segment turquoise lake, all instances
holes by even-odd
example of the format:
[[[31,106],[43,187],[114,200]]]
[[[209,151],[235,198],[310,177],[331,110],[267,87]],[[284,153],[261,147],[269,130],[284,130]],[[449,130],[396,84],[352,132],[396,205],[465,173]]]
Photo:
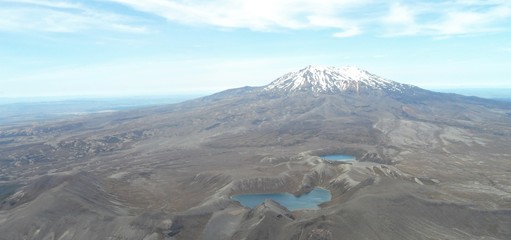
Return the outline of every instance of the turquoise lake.
[[[354,156],[350,155],[337,154],[335,155],[329,155],[319,156],[323,159],[333,161],[340,161],[347,162],[354,161],[357,159]]]
[[[260,194],[240,194],[232,196],[232,199],[238,201],[242,205],[246,207],[253,208],[261,204],[264,200],[269,199],[273,200],[284,206],[291,211],[299,210],[314,209],[319,209],[319,204],[327,202],[331,200],[331,195],[330,191],[322,188],[315,188],[310,192],[297,197],[292,194],[288,193]]]

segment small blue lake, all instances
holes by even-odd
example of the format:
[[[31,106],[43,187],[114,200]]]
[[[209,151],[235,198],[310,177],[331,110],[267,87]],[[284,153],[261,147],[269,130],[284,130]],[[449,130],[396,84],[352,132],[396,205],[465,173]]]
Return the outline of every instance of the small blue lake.
[[[238,201],[242,205],[246,207],[253,208],[261,204],[264,200],[269,199],[273,200],[284,206],[291,211],[299,210],[312,209],[319,209],[319,204],[327,202],[331,200],[331,195],[330,191],[322,188],[315,188],[310,192],[297,197],[289,193],[260,194],[240,194],[232,196],[232,199]]]
[[[348,162],[355,161],[356,159],[354,156],[350,155],[337,154],[335,155],[327,155],[319,156],[323,159],[333,161],[337,161]]]

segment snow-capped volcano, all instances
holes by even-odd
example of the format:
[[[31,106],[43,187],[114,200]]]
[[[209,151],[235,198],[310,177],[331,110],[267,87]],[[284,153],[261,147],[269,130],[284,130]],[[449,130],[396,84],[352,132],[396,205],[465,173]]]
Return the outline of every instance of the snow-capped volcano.
[[[343,92],[347,91],[352,92],[358,92],[368,90],[383,90],[395,92],[399,92],[406,88],[406,85],[391,81],[375,75],[359,68],[350,66],[340,67],[326,67],[310,65],[296,72],[288,73],[277,79],[265,87],[265,91],[300,92],[329,93]]]

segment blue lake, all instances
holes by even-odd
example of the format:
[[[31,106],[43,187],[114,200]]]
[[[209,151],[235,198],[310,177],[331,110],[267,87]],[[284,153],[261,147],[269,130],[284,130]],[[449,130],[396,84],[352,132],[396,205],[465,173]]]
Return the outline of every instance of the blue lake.
[[[232,199],[238,201],[242,205],[246,207],[253,208],[261,204],[264,200],[269,199],[273,200],[284,206],[291,211],[299,210],[312,209],[319,209],[319,204],[330,201],[331,199],[331,195],[330,191],[322,188],[315,188],[310,192],[297,197],[289,193],[260,194],[240,194],[232,196]]]
[[[334,155],[329,155],[319,156],[323,159],[333,161],[338,161],[349,162],[354,161],[357,159],[353,156],[351,155],[347,155],[338,154]]]

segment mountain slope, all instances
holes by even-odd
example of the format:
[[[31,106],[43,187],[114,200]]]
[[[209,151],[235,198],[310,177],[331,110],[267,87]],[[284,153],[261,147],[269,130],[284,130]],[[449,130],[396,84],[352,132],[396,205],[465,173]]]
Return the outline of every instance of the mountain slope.
[[[232,89],[206,97],[178,104],[89,116],[79,119],[18,127],[4,127],[0,129],[0,175],[5,186],[23,186],[0,205],[0,224],[1,236],[33,236],[32,239],[59,238],[66,239],[66,230],[74,236],[91,236],[87,226],[76,224],[106,217],[120,233],[125,223],[131,226],[121,235],[125,239],[166,239],[238,239],[244,237],[255,239],[263,233],[282,239],[357,239],[375,238],[384,239],[472,238],[509,239],[511,234],[508,230],[511,204],[511,179],[509,173],[511,130],[511,106],[502,102],[432,92],[412,86],[393,82],[356,68],[310,67],[288,74],[265,86]],[[300,194],[316,186],[327,188],[332,192],[332,201],[324,205],[322,210],[293,213],[287,217],[278,216],[288,212],[263,207],[251,212],[229,198],[233,193],[284,192]],[[317,156],[333,153],[353,154],[359,161],[350,164],[338,164],[324,161]],[[54,219],[73,213],[73,223],[59,222],[59,227],[40,223],[48,211]],[[72,181],[38,190],[31,186],[46,186],[46,181],[62,175],[67,179],[93,179]],[[35,229],[16,229],[16,233],[9,232],[16,224],[41,226],[40,235],[34,236]],[[103,238],[118,237],[96,223],[93,227]],[[51,203],[47,201],[52,192],[67,197]],[[87,192],[100,200],[89,201]],[[80,211],[65,207],[81,205]],[[449,212],[440,218],[434,215]],[[351,225],[342,219],[350,219]]]

